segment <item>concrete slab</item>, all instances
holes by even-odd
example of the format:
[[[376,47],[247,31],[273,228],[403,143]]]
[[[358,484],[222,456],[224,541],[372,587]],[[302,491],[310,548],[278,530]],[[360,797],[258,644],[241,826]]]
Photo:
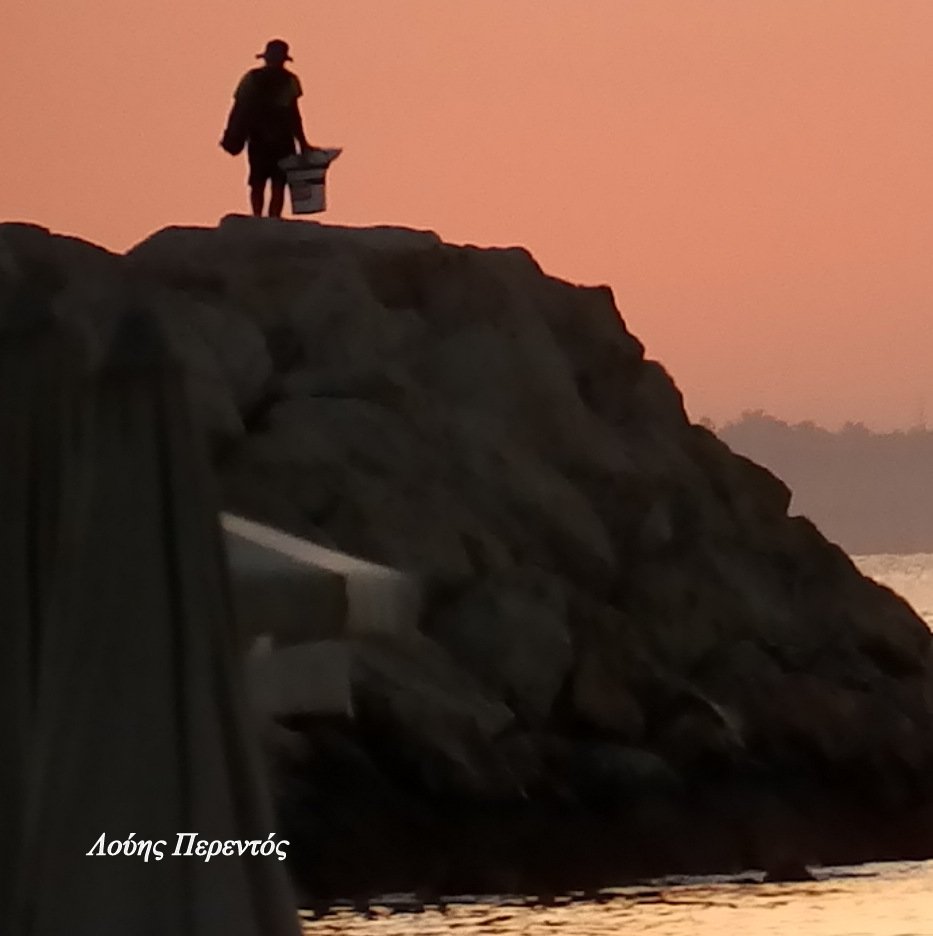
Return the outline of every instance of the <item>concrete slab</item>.
[[[238,628],[249,645],[261,635],[269,635],[276,646],[281,646],[338,636],[345,632],[348,613],[348,604],[345,578],[336,572],[308,563],[304,563],[251,541],[243,536],[226,530],[224,537]]]
[[[336,715],[349,717],[353,716],[351,676],[352,651],[348,644],[339,640],[322,640],[273,649],[264,641],[258,642],[249,656],[247,670],[251,701],[257,713],[265,717],[293,715]]]
[[[401,635],[416,632],[420,616],[422,596],[420,581],[413,575],[326,548],[271,527],[228,513],[221,514],[235,596],[243,605],[237,610],[250,634],[271,634],[276,643],[289,643],[345,634],[378,633]],[[344,606],[340,610],[333,577],[343,582]],[[335,618],[343,611],[342,629]]]

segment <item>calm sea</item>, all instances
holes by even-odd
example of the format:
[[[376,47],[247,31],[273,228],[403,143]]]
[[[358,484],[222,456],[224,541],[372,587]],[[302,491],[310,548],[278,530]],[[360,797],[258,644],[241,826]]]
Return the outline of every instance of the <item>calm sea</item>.
[[[590,900],[571,894],[544,905],[529,898],[507,897],[447,898],[443,906],[412,912],[413,897],[396,894],[362,912],[360,907],[336,909],[320,919],[305,918],[306,936],[337,934],[344,936],[493,936],[615,936],[806,936],[933,936],[933,861],[866,865],[849,868],[813,868],[815,882],[765,885],[753,873],[742,881],[726,878],[667,879],[632,887],[604,890]],[[933,554],[904,556],[886,555],[854,557],[859,569],[902,594],[933,627]]]
[[[908,555],[886,554],[859,556],[853,556],[854,562],[864,574],[889,587],[904,597],[929,626],[933,627],[933,554],[922,553]]]
[[[495,933],[504,936],[615,936],[846,936],[933,936],[933,862],[866,865],[856,868],[814,869],[817,881],[789,884],[736,883],[725,880],[660,881],[650,885],[603,892],[591,901],[571,900],[551,906],[528,906],[521,898],[482,898],[415,913],[390,906],[372,906],[367,915],[348,908],[304,925],[306,936],[337,934],[344,936],[490,936]]]

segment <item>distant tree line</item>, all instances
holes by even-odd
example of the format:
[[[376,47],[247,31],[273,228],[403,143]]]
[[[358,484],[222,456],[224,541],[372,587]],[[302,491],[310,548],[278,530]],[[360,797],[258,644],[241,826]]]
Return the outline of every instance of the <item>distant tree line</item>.
[[[790,512],[809,516],[826,536],[852,554],[933,552],[933,433],[924,427],[887,433],[873,432],[860,423],[848,423],[838,431],[829,431],[809,421],[790,425],[759,410],[746,412],[736,421],[714,430],[734,450],[768,468],[788,485],[793,493]]]

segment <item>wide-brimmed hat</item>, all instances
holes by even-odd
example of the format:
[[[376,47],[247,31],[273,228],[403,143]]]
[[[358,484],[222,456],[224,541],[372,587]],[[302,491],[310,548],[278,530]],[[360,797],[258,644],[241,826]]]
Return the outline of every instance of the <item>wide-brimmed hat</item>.
[[[289,47],[288,43],[280,39],[274,39],[267,42],[264,52],[256,54],[256,58],[263,58],[265,59],[282,57],[285,61],[294,61],[289,54]]]

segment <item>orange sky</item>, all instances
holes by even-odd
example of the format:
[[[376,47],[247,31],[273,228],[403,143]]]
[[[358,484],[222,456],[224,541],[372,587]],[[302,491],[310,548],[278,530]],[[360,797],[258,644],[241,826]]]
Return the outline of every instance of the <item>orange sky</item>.
[[[431,228],[453,242],[526,245],[550,273],[584,283],[609,282],[628,324],[683,388],[691,415],[723,421],[750,407],[833,426],[850,418],[880,428],[905,428],[933,415],[933,371],[929,323],[933,303],[933,0],[342,0],[330,3],[301,0],[4,0],[0,22],[0,120],[2,124],[1,219],[31,220],[120,250],[167,224],[207,224],[246,206],[245,158],[231,159],[217,147],[233,87],[268,37],[288,38],[306,91],[302,109],[312,142],[346,147],[329,178],[327,221],[352,224],[389,223]]]

